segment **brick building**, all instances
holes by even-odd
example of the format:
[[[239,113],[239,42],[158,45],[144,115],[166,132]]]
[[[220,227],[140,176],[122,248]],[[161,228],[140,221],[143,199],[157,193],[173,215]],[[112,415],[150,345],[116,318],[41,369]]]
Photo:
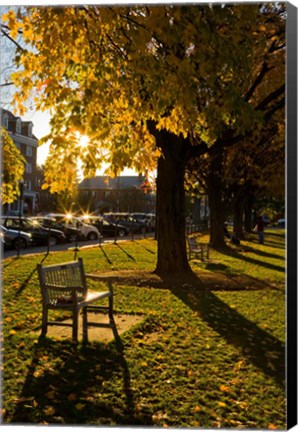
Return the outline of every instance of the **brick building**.
[[[21,211],[22,214],[27,214],[34,215],[36,210],[37,195],[37,191],[39,188],[36,168],[37,154],[38,140],[33,133],[33,123],[30,121],[24,121],[19,117],[12,114],[11,112],[1,108],[1,124],[7,131],[17,147],[26,160],[23,182],[23,200],[18,200],[11,204],[7,204],[3,206],[3,213],[6,214],[10,212],[17,212]]]
[[[155,213],[155,195],[149,185],[144,176],[141,175],[137,176],[120,176],[113,178],[106,176],[97,176],[93,178],[85,179],[79,184],[79,200],[82,207],[91,211],[101,213],[112,211],[121,212],[142,212]]]

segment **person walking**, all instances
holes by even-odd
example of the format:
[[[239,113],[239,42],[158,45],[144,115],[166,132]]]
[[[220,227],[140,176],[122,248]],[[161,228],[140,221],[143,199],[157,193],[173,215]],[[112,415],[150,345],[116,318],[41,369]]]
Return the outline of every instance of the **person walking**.
[[[265,225],[262,216],[259,216],[256,227],[257,228],[256,231],[258,234],[259,244],[264,244],[264,229]]]

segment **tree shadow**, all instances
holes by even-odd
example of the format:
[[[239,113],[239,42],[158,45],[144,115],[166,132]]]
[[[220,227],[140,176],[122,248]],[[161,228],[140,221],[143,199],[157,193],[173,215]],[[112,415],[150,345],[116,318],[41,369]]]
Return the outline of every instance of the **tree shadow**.
[[[222,253],[233,257],[237,259],[240,259],[249,263],[259,265],[257,266],[262,266],[266,268],[284,273],[286,269],[282,266],[280,266],[262,261],[260,261],[254,258],[246,256],[246,255],[235,249],[233,249],[226,245],[226,247],[217,250]]]
[[[255,249],[250,246],[245,246],[245,251],[248,252],[252,253],[256,255],[259,255],[263,257],[270,258],[282,259],[283,257],[279,255],[270,253],[264,251],[258,250],[260,249]]]
[[[274,379],[279,386],[284,388],[285,384],[285,345],[279,340],[244,317],[221,300],[213,293],[209,291],[201,289],[201,282],[197,280],[197,284],[185,289],[175,286],[170,290],[192,310],[198,312],[201,318],[230,344],[236,347],[243,355],[266,375]]]
[[[13,413],[11,423],[37,423],[77,425],[145,425],[153,424],[150,417],[135,409],[134,393],[132,389],[129,368],[125,358],[125,351],[119,335],[116,340],[108,344],[97,342],[90,344],[76,344],[69,341],[59,341],[45,337],[40,337],[34,349],[24,384]],[[123,383],[115,386],[115,379]],[[47,363],[47,358],[51,358],[51,363]],[[27,408],[31,401],[32,409]],[[48,365],[57,364],[56,368]]]

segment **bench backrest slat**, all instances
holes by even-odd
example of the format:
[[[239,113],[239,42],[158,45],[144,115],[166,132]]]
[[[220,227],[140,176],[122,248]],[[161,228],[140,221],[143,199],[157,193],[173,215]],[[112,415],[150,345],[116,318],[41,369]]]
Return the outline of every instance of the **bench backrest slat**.
[[[72,296],[72,288],[76,288],[80,292],[83,297],[87,292],[87,287],[82,258],[79,258],[78,261],[48,266],[43,266],[40,264],[37,266],[43,300],[47,304],[53,304],[62,296]]]

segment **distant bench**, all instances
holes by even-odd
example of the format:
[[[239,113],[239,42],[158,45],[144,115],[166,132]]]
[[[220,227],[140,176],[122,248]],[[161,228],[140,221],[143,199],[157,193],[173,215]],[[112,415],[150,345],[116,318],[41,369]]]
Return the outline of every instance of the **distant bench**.
[[[192,236],[187,236],[186,239],[187,237],[188,250],[189,260],[191,260],[193,256],[196,258],[200,259],[201,261],[208,260],[209,260],[209,244],[207,243],[197,242],[196,238]]]

